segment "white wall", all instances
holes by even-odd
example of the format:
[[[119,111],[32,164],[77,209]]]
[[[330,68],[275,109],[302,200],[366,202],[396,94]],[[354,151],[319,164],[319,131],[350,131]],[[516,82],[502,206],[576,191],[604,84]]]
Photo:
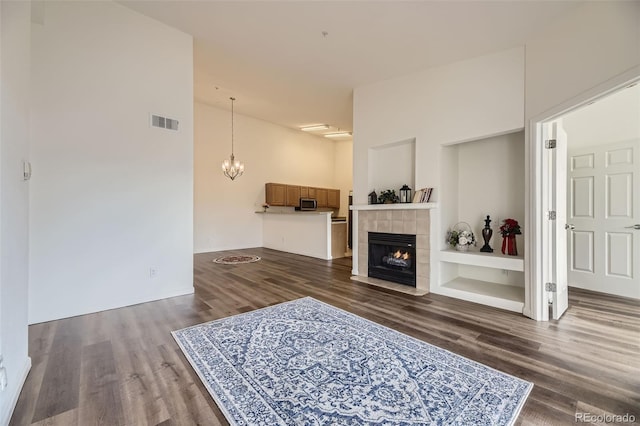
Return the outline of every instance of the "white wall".
[[[28,339],[28,299],[28,183],[22,180],[22,164],[28,157],[29,117],[30,39],[30,2],[3,2],[0,6],[0,174],[0,349],[7,375],[7,388],[0,392],[0,423],[7,425],[30,365],[27,349]]]
[[[563,128],[567,132],[569,149],[575,149],[597,145],[640,139],[640,84],[630,88],[625,88],[592,104],[563,116]]]
[[[368,186],[371,190],[375,190],[379,196],[384,190],[394,190],[399,197],[399,189],[406,184],[415,192],[415,138],[407,141],[396,142],[376,147],[370,148],[368,152],[368,165],[369,169]]]
[[[486,215],[491,215],[492,221],[491,225],[494,232],[491,245],[499,250],[501,239],[497,231],[503,219],[514,218],[522,225],[524,221],[524,136],[523,131],[462,144],[458,145],[458,172],[459,186],[457,191],[458,201],[458,220],[469,223],[481,243],[481,233]]]
[[[612,2],[585,2],[572,13],[541,30],[526,43],[526,115],[528,119],[536,116],[640,64],[640,2],[610,1]]]
[[[331,241],[332,229],[331,220],[328,213],[317,214],[311,213],[294,213],[288,214],[267,213],[259,215],[263,218],[263,246],[269,248],[327,260],[331,260]]]
[[[233,181],[222,175],[221,162],[229,157],[231,149],[231,113],[202,103],[195,103],[195,210],[194,249],[195,253],[262,246],[262,216],[255,213],[265,201],[265,183],[270,182],[341,189],[341,198],[350,190],[349,179],[351,168],[348,159],[349,144],[330,140],[249,117],[234,113],[234,151],[236,158],[245,164],[245,173]],[[349,166],[348,172],[344,170],[337,174],[336,169],[338,154],[341,167]],[[344,197],[340,205],[346,211]],[[243,100],[237,99],[235,105],[239,105]]]
[[[415,187],[439,187],[441,171],[437,160],[441,154],[441,145],[471,140],[514,131],[524,127],[524,48],[515,48],[509,50],[440,67],[358,88],[354,92],[354,204],[366,204],[369,191],[367,179],[369,171],[368,152],[369,148],[415,138]]]
[[[45,2],[42,26],[34,23],[32,34],[32,157],[34,176],[31,183],[29,321],[33,323],[138,303],[192,292],[193,202],[193,69],[192,37],[112,2]],[[150,112],[180,120],[180,132],[173,132],[149,127]],[[157,276],[151,279],[150,268],[157,268]]]
[[[335,167],[334,178],[334,187],[341,190],[340,194],[341,198],[340,203],[340,209],[337,216],[347,216],[349,211],[348,201],[349,191],[351,191],[353,186],[353,141],[336,141],[334,144],[335,149],[334,160]]]

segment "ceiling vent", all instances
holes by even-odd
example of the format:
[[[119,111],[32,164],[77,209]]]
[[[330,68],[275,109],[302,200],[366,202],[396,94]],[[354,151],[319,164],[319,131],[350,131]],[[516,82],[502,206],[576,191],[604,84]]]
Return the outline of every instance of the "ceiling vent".
[[[151,114],[151,126],[156,127],[177,131],[179,123],[178,120]]]

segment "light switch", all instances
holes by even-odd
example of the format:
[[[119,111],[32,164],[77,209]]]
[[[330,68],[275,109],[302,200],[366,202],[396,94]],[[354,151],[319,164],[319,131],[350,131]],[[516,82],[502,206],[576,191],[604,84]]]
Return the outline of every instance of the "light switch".
[[[32,170],[31,163],[27,161],[23,161],[23,180],[27,181],[30,180],[32,174]]]

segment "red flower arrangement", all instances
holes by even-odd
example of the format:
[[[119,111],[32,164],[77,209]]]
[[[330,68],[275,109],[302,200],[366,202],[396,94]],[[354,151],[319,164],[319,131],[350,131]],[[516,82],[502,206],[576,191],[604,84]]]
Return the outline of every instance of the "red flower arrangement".
[[[521,230],[517,220],[509,218],[505,219],[499,229],[502,236],[505,237],[511,235],[521,234]]]
[[[503,238],[502,247],[502,253],[510,255],[517,256],[517,249],[515,235],[521,234],[521,230],[519,225],[517,221],[513,219],[509,218],[505,219],[499,229],[501,234]]]

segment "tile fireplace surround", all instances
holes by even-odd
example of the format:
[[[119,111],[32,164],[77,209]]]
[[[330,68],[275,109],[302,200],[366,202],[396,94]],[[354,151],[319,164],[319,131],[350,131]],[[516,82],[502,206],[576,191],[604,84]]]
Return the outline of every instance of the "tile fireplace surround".
[[[431,223],[431,209],[435,208],[433,203],[416,203],[414,204],[368,205],[357,205],[351,206],[353,213],[353,229],[358,231],[354,236],[353,261],[352,279],[362,282],[416,295],[423,295],[429,292],[431,268],[430,256]],[[368,232],[381,232],[416,235],[416,288],[408,286],[368,277]]]

